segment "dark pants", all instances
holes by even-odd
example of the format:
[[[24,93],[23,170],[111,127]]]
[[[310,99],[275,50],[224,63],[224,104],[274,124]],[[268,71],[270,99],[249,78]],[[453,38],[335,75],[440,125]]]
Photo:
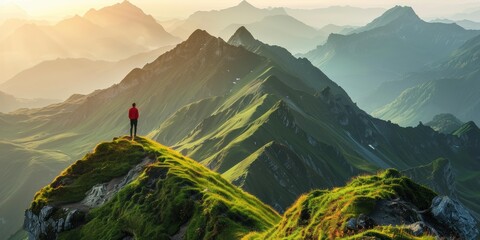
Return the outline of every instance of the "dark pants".
[[[138,120],[136,119],[130,119],[130,137],[132,137],[132,129],[133,131],[134,129],[134,134],[133,136],[136,136],[137,130],[137,124]]]

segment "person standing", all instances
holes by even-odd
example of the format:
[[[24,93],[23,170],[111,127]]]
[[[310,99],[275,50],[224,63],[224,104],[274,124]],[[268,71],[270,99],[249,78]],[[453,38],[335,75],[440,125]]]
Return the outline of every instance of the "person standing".
[[[137,108],[136,107],[136,103],[133,103],[131,108],[129,110],[130,128],[130,136],[133,141],[136,136],[137,130],[137,125],[139,116],[139,112]],[[133,137],[132,134],[132,129],[133,131]]]

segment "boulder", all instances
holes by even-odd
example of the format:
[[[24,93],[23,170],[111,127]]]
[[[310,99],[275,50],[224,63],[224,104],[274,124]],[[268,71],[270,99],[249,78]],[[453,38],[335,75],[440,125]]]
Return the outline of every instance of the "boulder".
[[[457,234],[462,239],[477,239],[479,232],[476,226],[477,223],[475,219],[471,214],[468,209],[459,202],[447,196],[437,196],[432,200],[431,211],[434,217],[441,223],[445,226],[447,226]]]

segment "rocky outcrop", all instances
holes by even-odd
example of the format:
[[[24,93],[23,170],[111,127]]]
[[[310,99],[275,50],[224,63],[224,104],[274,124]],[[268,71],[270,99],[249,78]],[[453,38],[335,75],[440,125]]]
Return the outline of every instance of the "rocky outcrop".
[[[36,214],[30,209],[25,212],[24,228],[29,234],[29,240],[38,239],[56,239],[57,233],[69,230],[74,228],[80,224],[83,223],[84,219],[85,213],[76,209],[63,208],[59,209],[53,206],[47,205],[41,209],[39,214]]]
[[[440,223],[449,228],[457,234],[462,239],[476,239],[479,234],[479,232],[476,226],[477,222],[467,209],[460,203],[456,200],[451,199],[447,196],[439,196],[432,199],[431,213]]]
[[[357,231],[361,231],[367,229],[371,229],[376,226],[402,226],[412,234],[416,236],[421,236],[427,233],[441,239],[463,239],[470,240],[477,239],[479,233],[476,227],[477,222],[467,209],[457,201],[447,196],[437,196],[432,201],[431,207],[424,210],[420,210],[410,203],[400,199],[386,200],[379,200],[376,205],[373,211],[367,215],[361,214],[357,217],[348,219],[345,224],[346,230]]]
[[[84,223],[84,219],[86,214],[90,209],[98,207],[105,203],[128,184],[138,177],[145,167],[145,166],[154,161],[154,159],[146,158],[144,160],[129,171],[125,176],[113,179],[108,182],[95,185],[90,190],[86,192],[86,196],[81,202],[58,206],[47,205],[41,208],[38,213],[31,209],[25,210],[24,228],[29,234],[29,240],[40,239],[56,239],[58,233],[72,229]]]
[[[94,208],[102,205],[112,198],[114,195],[134,179],[139,176],[139,175],[146,165],[154,161],[149,158],[145,158],[141,163],[137,165],[128,172],[128,174],[123,177],[114,179],[107,183],[98,184],[94,186],[86,193],[86,197],[80,203],[90,208]]]

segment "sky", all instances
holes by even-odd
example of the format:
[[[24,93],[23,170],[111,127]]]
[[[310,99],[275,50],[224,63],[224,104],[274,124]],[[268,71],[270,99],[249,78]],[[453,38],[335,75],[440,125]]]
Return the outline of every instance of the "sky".
[[[271,7],[312,8],[324,7],[336,5],[347,5],[367,8],[374,7],[390,8],[396,5],[405,5],[412,6],[422,18],[429,19],[444,17],[448,17],[457,13],[474,9],[480,9],[480,1],[476,0],[387,0],[249,0],[250,3],[258,7]],[[82,15],[90,8],[99,8],[113,4],[122,0],[48,0],[44,1],[34,0],[0,0],[0,6],[9,3],[13,3],[26,10],[29,15],[39,18],[46,18],[52,20],[56,20],[77,14]],[[138,6],[148,13],[159,19],[163,20],[171,18],[184,18],[196,11],[203,10],[221,9],[236,5],[241,1],[239,0],[152,0],[131,0],[129,1]]]

